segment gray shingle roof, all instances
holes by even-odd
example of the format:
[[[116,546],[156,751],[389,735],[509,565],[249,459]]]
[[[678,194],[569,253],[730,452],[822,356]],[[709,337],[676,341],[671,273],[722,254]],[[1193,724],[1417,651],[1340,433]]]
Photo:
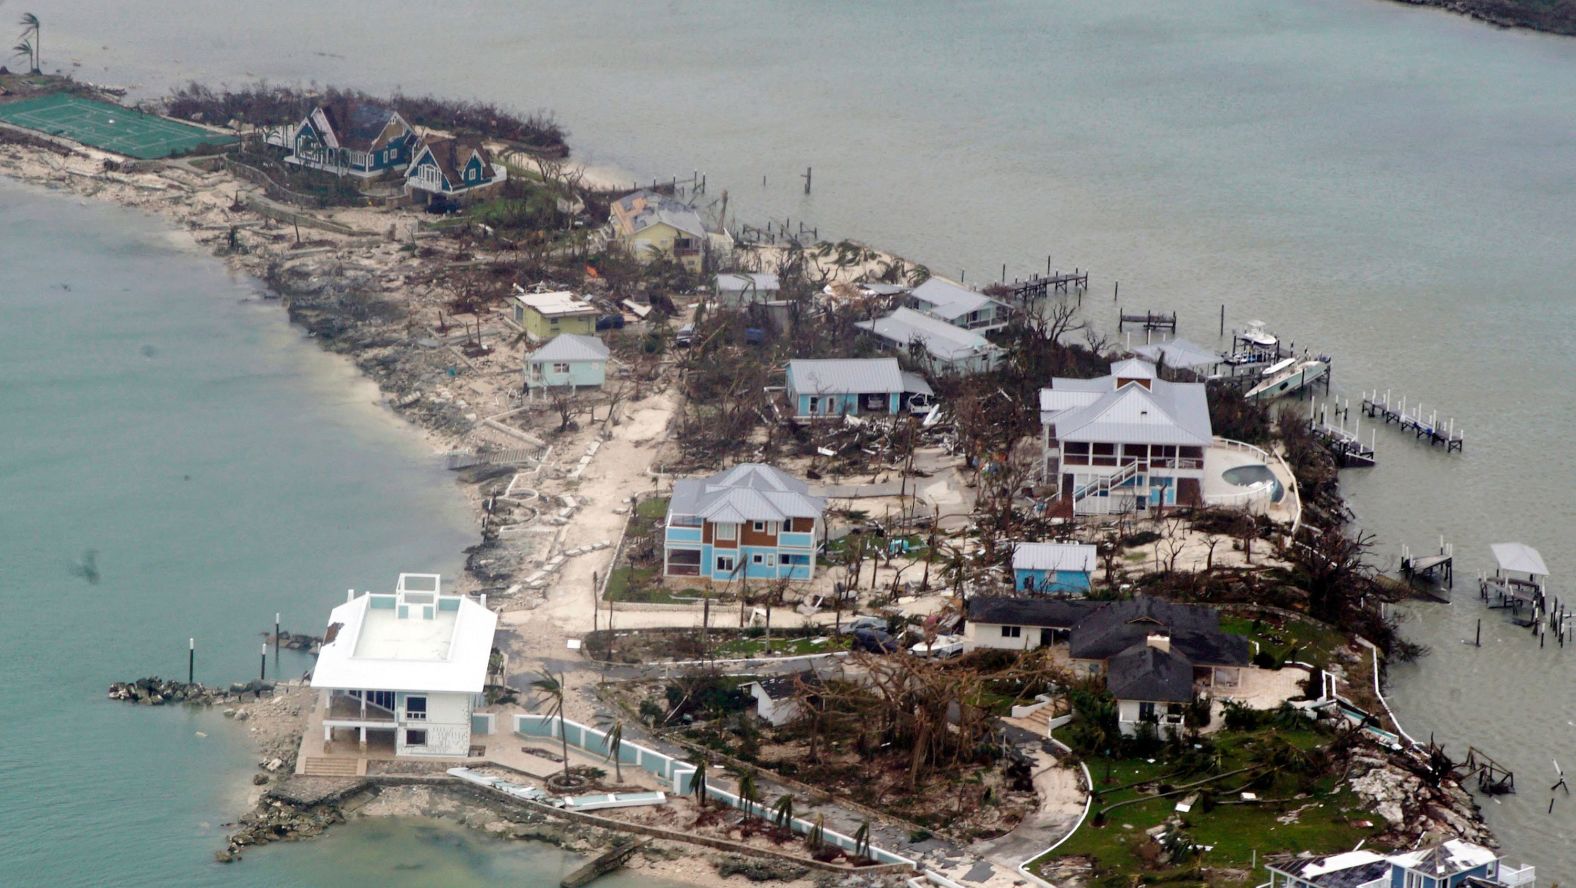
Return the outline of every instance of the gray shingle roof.
[[[610,353],[609,347],[596,337],[577,334],[562,333],[556,336],[541,347],[527,356],[527,362],[550,361],[605,361]]]
[[[1089,544],[1062,543],[1024,542],[1014,545],[1012,564],[1013,570],[1079,571],[1092,572],[1096,566],[1097,548]]]
[[[1106,682],[1107,690],[1118,700],[1177,702],[1190,700],[1193,695],[1193,663],[1185,654],[1176,650],[1164,651],[1140,641],[1108,660]]]
[[[754,463],[746,463],[706,478],[676,480],[670,501],[669,515],[690,515],[716,522],[737,523],[745,521],[777,521],[797,517],[819,518],[825,509],[825,498],[808,494],[808,484],[772,467]]]
[[[1139,597],[1134,599],[1107,603],[1073,627],[1069,647],[1070,656],[1077,659],[1106,660],[1144,640],[1152,633],[1169,634],[1172,649],[1181,652],[1200,665],[1244,665],[1249,662],[1247,638],[1220,631],[1218,613],[1210,608],[1174,603],[1148,597]]]
[[[789,387],[796,392],[806,394],[900,393],[904,391],[903,375],[895,357],[865,359],[795,359],[789,362],[787,372]]]
[[[975,596],[968,599],[966,615],[970,622],[997,625],[1017,625],[1069,629],[1105,603],[1078,599],[1016,598],[988,596]]]

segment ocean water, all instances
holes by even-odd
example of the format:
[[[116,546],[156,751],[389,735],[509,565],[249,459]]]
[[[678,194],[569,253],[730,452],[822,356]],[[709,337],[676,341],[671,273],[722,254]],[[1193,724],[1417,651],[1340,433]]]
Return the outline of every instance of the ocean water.
[[[377,389],[287,325],[283,310],[248,280],[232,278],[221,263],[182,246],[162,221],[134,212],[0,182],[0,725],[0,882],[9,885],[298,885],[555,883],[568,858],[546,845],[489,842],[454,828],[418,820],[355,826],[316,842],[265,849],[228,868],[212,861],[227,832],[222,823],[242,813],[256,754],[246,728],[212,711],[134,706],[104,699],[109,682],[153,674],[186,678],[188,637],[197,638],[197,680],[215,684],[258,677],[260,636],[280,611],[285,629],[319,632],[346,588],[388,587],[401,569],[457,574],[474,531],[464,500],[417,436],[377,402]],[[278,673],[299,676],[309,658],[283,651]],[[98,576],[91,583],[84,568],[89,551]]]
[[[1576,153],[1569,150],[1576,109],[1576,40],[1492,29],[1456,16],[1375,0],[1291,0],[912,2],[559,3],[464,0],[445,6],[442,28],[365,1],[339,4],[62,0],[50,10],[52,62],[153,95],[182,79],[340,83],[487,98],[518,108],[556,108],[582,159],[647,179],[703,172],[743,222],[790,219],[896,250],[970,282],[1075,265],[1094,270],[1085,310],[1104,329],[1122,308],[1179,311],[1183,336],[1212,343],[1224,304],[1229,327],[1260,317],[1292,342],[1333,353],[1335,389],[1355,399],[1376,386],[1433,406],[1467,432],[1466,454],[1447,456],[1380,429],[1378,469],[1348,473],[1346,489],[1383,562],[1445,536],[1459,547],[1463,578],[1488,565],[1488,543],[1519,539],[1543,550],[1557,594],[1576,591],[1576,559],[1565,544],[1576,531],[1573,398],[1576,256]],[[1392,701],[1413,734],[1437,736],[1459,755],[1470,742],[1517,769],[1522,793],[1486,805],[1510,856],[1539,864],[1544,882],[1576,879],[1576,805],[1561,797],[1547,814],[1554,759],[1576,764],[1576,690],[1562,649],[1540,649],[1479,608],[1465,584],[1456,605],[1410,607],[1408,632],[1434,649],[1428,660],[1393,671]],[[1485,616],[1485,648],[1462,646]],[[814,166],[814,193],[804,196],[798,174]]]

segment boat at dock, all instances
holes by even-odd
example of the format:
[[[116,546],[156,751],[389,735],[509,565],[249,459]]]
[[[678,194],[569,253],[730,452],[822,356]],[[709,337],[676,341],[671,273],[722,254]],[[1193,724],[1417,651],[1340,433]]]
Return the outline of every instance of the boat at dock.
[[[1330,365],[1327,356],[1312,358],[1285,358],[1267,367],[1261,372],[1260,381],[1246,392],[1245,397],[1249,400],[1266,401],[1296,393],[1319,381],[1328,379]]]

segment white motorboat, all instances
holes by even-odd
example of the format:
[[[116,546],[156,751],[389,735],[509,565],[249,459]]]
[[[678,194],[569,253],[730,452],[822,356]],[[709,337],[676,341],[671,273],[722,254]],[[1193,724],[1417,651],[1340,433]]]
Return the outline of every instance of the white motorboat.
[[[1278,362],[1265,369],[1260,381],[1244,395],[1249,400],[1270,400],[1292,394],[1326,377],[1330,368],[1328,360],[1321,358],[1289,358]]]

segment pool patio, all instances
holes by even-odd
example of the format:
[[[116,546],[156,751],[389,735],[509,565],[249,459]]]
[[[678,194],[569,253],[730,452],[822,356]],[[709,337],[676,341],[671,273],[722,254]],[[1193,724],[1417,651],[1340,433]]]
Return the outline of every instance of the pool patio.
[[[1205,453],[1202,490],[1206,506],[1244,509],[1253,513],[1265,515],[1278,522],[1291,525],[1294,530],[1300,521],[1301,505],[1296,482],[1289,467],[1281,457],[1249,444],[1224,438],[1216,438],[1214,444]],[[1265,465],[1284,493],[1278,500],[1274,499],[1275,485],[1267,479],[1237,484],[1225,479],[1226,472]]]

